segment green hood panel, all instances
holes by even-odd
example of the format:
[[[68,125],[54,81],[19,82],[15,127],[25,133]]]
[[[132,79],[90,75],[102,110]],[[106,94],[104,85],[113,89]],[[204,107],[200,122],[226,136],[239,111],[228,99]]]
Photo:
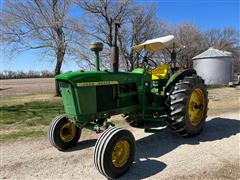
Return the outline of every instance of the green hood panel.
[[[91,82],[110,81],[117,81],[120,83],[129,83],[139,81],[142,77],[143,79],[143,74],[134,73],[128,72],[113,72],[95,71],[89,71],[81,72],[77,71],[79,72],[73,72],[57,75],[55,78],[58,80],[63,80],[71,82],[73,84],[75,84],[79,82]]]
[[[80,71],[76,71],[74,72],[65,73],[55,76],[56,80],[57,79],[72,80],[76,78],[77,77],[84,75],[92,75],[101,74],[105,74],[109,72],[95,71],[82,71],[84,72]]]
[[[135,69],[131,72],[133,73],[144,74],[144,69],[142,68],[138,68],[136,69]]]

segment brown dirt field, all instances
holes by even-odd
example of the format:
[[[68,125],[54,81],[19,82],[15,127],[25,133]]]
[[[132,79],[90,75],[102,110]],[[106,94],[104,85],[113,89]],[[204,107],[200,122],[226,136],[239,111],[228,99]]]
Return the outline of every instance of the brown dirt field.
[[[16,79],[4,80],[0,80],[0,86],[1,84],[0,91],[0,95],[3,96],[14,96],[18,95],[35,94],[41,94],[54,92],[54,78],[33,78],[31,79]]]
[[[55,99],[54,97],[54,93],[55,83],[54,78],[35,78],[31,79],[16,79],[4,80],[0,80],[0,106],[6,105],[10,105],[23,104],[27,102],[43,100],[48,100]]]

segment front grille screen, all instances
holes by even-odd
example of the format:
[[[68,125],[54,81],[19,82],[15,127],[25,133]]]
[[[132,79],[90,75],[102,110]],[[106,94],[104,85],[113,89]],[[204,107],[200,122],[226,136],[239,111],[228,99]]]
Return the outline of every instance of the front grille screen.
[[[96,89],[97,105],[97,112],[100,112],[110,110],[115,108],[116,89],[116,86],[97,86]]]

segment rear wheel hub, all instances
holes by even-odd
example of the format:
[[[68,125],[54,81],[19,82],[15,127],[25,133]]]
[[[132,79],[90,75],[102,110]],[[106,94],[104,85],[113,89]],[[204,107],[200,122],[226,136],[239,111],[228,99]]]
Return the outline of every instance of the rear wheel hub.
[[[197,126],[200,123],[204,113],[205,105],[205,100],[203,91],[199,88],[197,88],[193,90],[189,100],[188,109],[188,113],[190,121],[193,126]]]

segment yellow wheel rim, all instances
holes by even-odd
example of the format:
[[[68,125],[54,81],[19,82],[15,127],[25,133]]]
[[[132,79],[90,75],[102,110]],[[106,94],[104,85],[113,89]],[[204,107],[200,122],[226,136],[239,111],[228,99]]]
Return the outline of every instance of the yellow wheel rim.
[[[75,125],[69,122],[65,124],[61,127],[60,132],[60,137],[63,142],[70,142],[75,137],[76,133],[76,129]]]
[[[190,121],[193,126],[197,126],[201,121],[203,117],[205,108],[205,100],[203,91],[199,88],[197,88],[193,90],[191,95],[190,98],[188,106],[188,113]]]
[[[118,167],[123,167],[127,162],[129,158],[130,149],[130,145],[129,145],[128,141],[124,140],[121,140],[117,142],[113,150],[112,155],[112,162],[114,166],[120,168]]]

